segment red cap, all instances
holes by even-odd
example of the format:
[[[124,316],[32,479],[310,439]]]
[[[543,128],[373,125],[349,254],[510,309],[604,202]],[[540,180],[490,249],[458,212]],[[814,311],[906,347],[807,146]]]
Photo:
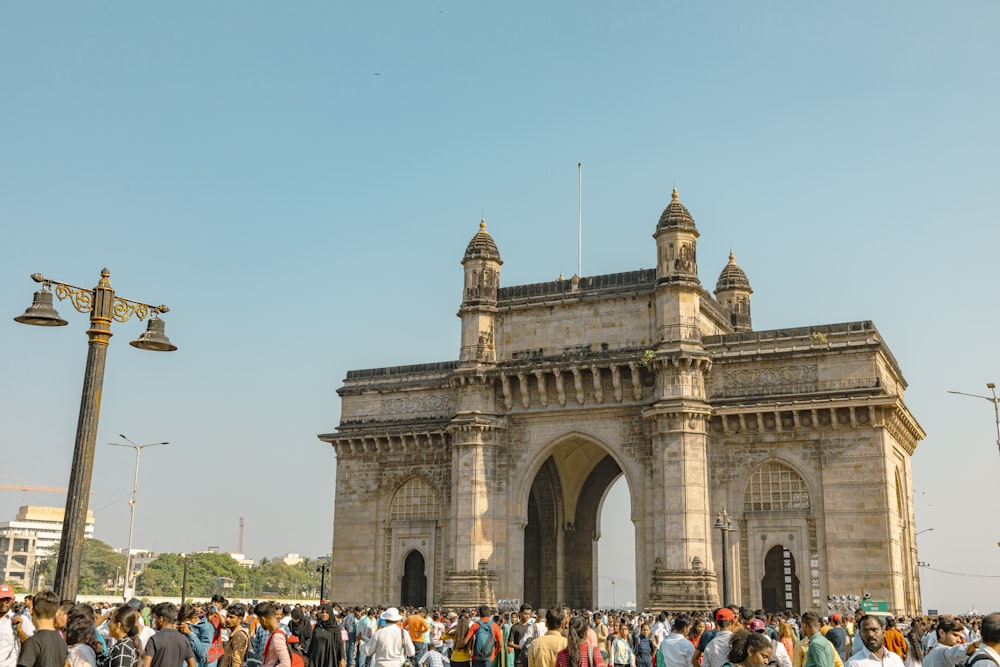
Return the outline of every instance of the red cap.
[[[0,584],[0,599],[15,598],[15,591],[13,587],[7,584]]]
[[[715,620],[720,621],[724,620],[729,621],[734,621],[734,615],[732,610],[726,607],[723,607],[718,610],[715,615]]]
[[[749,621],[749,630],[752,632],[757,632],[762,631],[766,629],[766,625],[764,621],[760,619],[755,618]]]
[[[835,622],[842,622],[842,618],[841,614],[837,613],[835,613],[831,616],[831,620]]]

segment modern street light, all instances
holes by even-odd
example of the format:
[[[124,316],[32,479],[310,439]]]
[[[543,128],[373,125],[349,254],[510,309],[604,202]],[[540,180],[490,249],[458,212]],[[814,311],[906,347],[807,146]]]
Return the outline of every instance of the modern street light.
[[[139,466],[139,462],[141,450],[146,447],[152,447],[169,444],[169,442],[161,442],[144,445],[138,445],[124,435],[119,436],[129,444],[117,443],[107,443],[111,446],[133,447],[136,453],[133,489],[131,498],[129,502],[130,506],[130,522],[125,576],[122,591],[123,599],[129,599],[133,594],[129,588],[129,583],[131,578],[132,566],[132,556],[133,534]]]
[[[932,526],[931,528],[927,528],[919,531],[913,536],[918,536],[918,535],[935,530]]]
[[[730,587],[731,583],[729,573],[729,533],[733,528],[733,521],[724,506],[722,512],[718,513],[714,525],[715,528],[720,529],[722,536],[722,561],[723,595],[722,606],[727,606],[732,599]]]
[[[87,507],[91,484],[101,397],[108,343],[112,335],[110,328],[112,320],[124,323],[134,316],[141,320],[151,315],[146,331],[130,345],[141,349],[157,351],[172,351],[177,349],[164,334],[164,322],[158,316],[169,311],[165,305],[156,306],[117,297],[109,282],[109,270],[104,268],[97,286],[90,290],[47,278],[39,273],[30,275],[34,281],[42,284],[42,288],[34,294],[33,305],[14,320],[20,323],[41,326],[63,326],[69,323],[60,317],[53,306],[53,292],[61,300],[68,298],[79,312],[91,314],[88,332],[88,352],[76,435],[54,585],[60,599],[77,599],[82,549],[85,533]]]
[[[986,385],[991,391],[993,397],[971,394],[963,392],[948,390],[947,393],[980,398],[988,401],[993,404],[995,413],[995,421],[997,433],[997,441],[998,451],[1000,451],[1000,398],[997,396],[995,383],[991,382]]]

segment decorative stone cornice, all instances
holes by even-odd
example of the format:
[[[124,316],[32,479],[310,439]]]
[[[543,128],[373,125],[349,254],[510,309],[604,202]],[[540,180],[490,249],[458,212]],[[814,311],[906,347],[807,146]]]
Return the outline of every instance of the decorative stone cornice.
[[[388,428],[383,427],[355,432],[327,434],[320,435],[319,439],[332,445],[338,459],[369,458],[387,454],[405,454],[409,453],[436,458],[446,456],[450,442],[450,437],[444,428],[406,430],[406,427]]]
[[[842,430],[884,428],[912,455],[918,443],[926,434],[900,399],[894,396],[875,396],[845,399],[759,403],[713,408],[710,423],[711,432],[726,436],[743,434],[778,433],[810,433],[817,434]]]

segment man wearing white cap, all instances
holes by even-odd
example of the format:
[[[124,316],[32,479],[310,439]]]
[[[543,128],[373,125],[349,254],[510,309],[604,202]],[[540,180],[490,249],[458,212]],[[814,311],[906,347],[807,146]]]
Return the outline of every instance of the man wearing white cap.
[[[396,607],[389,607],[380,616],[380,620],[385,621],[385,626],[377,630],[365,645],[364,652],[371,660],[370,667],[401,667],[407,660],[415,654],[415,648],[408,634],[401,625],[402,618]]]

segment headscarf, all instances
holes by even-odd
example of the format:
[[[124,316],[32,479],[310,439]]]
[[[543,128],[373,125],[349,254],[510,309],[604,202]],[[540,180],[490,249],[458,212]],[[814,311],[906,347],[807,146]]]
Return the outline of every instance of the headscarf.
[[[328,629],[338,628],[338,626],[331,603],[325,603],[320,606],[320,611],[324,610],[328,612],[328,615],[324,618],[322,614],[319,614],[317,620],[317,627],[322,627]]]

